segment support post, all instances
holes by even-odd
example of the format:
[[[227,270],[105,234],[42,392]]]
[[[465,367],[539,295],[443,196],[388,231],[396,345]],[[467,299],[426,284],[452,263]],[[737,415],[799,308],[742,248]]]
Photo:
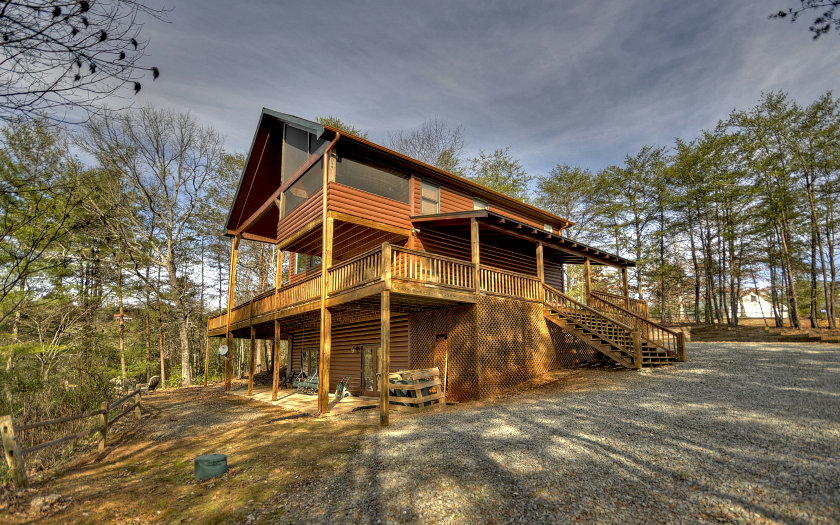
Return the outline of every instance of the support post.
[[[584,302],[587,306],[591,306],[590,302],[591,284],[591,270],[590,261],[588,258],[584,260],[584,293],[585,297]]]
[[[226,326],[226,343],[228,347],[227,357],[225,361],[225,369],[224,390],[229,391],[231,387],[232,371],[232,357],[233,351],[232,347],[233,339],[230,329],[231,325],[231,313],[234,306],[235,286],[239,244],[240,240],[240,236],[234,236],[231,242],[231,258],[229,272],[228,296]]]
[[[642,369],[642,348],[641,344],[642,340],[641,336],[641,332],[638,328],[634,328],[631,333],[632,335],[632,339],[634,359],[634,365],[636,369]]]
[[[318,407],[317,414],[323,414],[329,412],[329,388],[331,349],[331,314],[325,305],[329,291],[329,275],[328,270],[332,265],[333,240],[334,228],[334,219],[328,212],[328,190],[331,178],[330,174],[335,168],[330,155],[325,153],[323,165],[322,233],[321,282],[320,315],[320,341],[318,375]]]
[[[206,386],[208,385],[209,376],[210,356],[210,338],[207,334],[206,341],[205,356],[204,379],[203,385]]]
[[[381,360],[379,369],[380,373],[380,425],[384,427],[389,426],[389,392],[390,384],[389,380],[390,362],[390,290],[387,289],[381,292],[381,325],[380,329],[381,343]]]
[[[680,331],[677,334],[677,360],[680,362],[686,362],[685,340],[685,336],[684,332]]]
[[[108,401],[101,403],[100,424],[100,439],[98,445],[98,450],[104,450],[107,445],[108,423]]]
[[[2,441],[5,458],[12,476],[13,483],[18,488],[29,488],[29,481],[26,472],[24,461],[19,442],[15,433],[11,415],[0,416],[0,430],[2,434]]]
[[[477,294],[481,291],[480,274],[479,224],[475,218],[470,218],[471,254],[471,260],[475,267],[474,280],[475,293]]]
[[[630,309],[629,300],[629,282],[627,268],[622,266],[621,270],[622,288],[622,294],[624,298],[625,309]]]
[[[249,363],[249,369],[248,396],[253,396],[254,379],[255,367],[255,357],[256,335],[256,328],[251,323],[250,332],[250,340]]]
[[[278,397],[279,383],[279,358],[280,336],[280,322],[276,320],[274,322],[274,333],[273,356],[272,358],[273,368],[272,397],[272,401],[276,401]]]
[[[536,249],[537,275],[540,283],[539,292],[538,291],[540,302],[544,301],[544,289],[543,285],[545,284],[544,263],[544,248],[542,242],[538,242]]]

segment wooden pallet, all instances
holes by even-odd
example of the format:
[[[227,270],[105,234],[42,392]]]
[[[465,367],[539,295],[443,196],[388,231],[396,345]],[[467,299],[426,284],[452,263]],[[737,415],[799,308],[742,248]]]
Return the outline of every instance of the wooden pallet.
[[[436,368],[401,371],[389,374],[389,381],[391,385],[389,395],[389,405],[400,410],[420,410],[445,406],[445,401],[439,369]]]

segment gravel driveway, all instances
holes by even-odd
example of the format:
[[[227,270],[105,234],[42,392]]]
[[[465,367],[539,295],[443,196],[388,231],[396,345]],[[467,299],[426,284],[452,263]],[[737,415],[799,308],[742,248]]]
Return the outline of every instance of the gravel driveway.
[[[593,388],[572,388],[561,383],[479,405],[469,404],[425,417],[397,417],[390,428],[371,434],[345,473],[338,473],[319,486],[308,485],[287,498],[279,521],[319,523],[732,523],[840,524],[840,348],[833,344],[695,343],[688,345],[689,363],[638,372],[621,370],[586,370],[579,373]]]

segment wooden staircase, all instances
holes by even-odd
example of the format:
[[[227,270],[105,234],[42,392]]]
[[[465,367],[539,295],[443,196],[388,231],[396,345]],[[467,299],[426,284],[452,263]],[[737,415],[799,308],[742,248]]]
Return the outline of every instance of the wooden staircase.
[[[604,296],[610,294],[592,293],[589,298],[590,305],[586,305],[547,285],[543,285],[544,316],[583,343],[622,366],[639,369],[643,367],[657,366],[685,360],[685,348],[683,336],[613,302]]]

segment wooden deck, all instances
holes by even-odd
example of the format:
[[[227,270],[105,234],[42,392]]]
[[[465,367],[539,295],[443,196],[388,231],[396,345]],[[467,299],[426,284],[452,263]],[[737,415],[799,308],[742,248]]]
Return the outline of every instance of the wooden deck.
[[[474,263],[392,245],[386,243],[375,249],[345,261],[337,262],[326,271],[328,284],[326,306],[333,307],[348,303],[377,299],[383,290],[389,289],[391,293],[391,307],[397,310],[437,308],[463,303],[475,303],[478,290],[510,292],[528,282],[529,286],[525,296],[534,295],[539,283],[536,277],[482,267],[477,274]],[[231,332],[271,321],[319,310],[323,277],[320,273],[261,294],[231,309]],[[227,326],[227,313],[208,319],[208,336],[213,337],[224,336]],[[475,286],[480,278],[481,286]]]

